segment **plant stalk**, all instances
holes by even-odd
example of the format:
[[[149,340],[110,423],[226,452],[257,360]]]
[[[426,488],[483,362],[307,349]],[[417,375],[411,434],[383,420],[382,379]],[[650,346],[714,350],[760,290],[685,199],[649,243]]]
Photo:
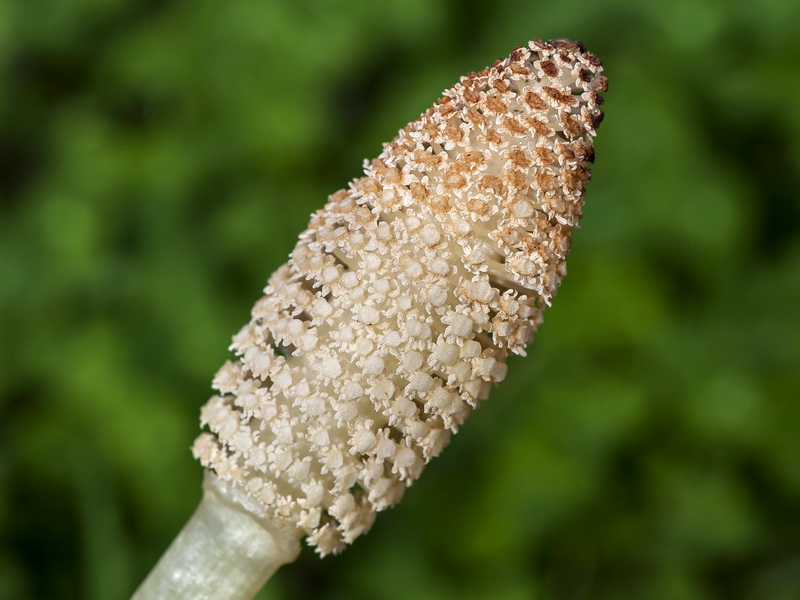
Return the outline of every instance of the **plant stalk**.
[[[151,572],[134,594],[131,600],[250,600],[279,567],[295,560],[300,551],[300,531],[284,523],[276,523],[265,515],[241,487],[221,480],[212,471],[206,471],[203,497],[198,508]]]

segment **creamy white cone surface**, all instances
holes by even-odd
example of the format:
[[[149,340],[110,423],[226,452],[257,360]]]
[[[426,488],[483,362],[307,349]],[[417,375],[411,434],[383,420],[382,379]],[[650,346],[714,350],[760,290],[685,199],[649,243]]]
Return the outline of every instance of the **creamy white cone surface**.
[[[420,118],[403,129],[346,189],[333,194],[300,237],[288,263],[273,274],[248,323],[234,339],[232,347],[239,359],[222,366],[213,383],[218,392],[202,409],[202,421],[213,432],[200,435],[193,449],[198,459],[222,479],[240,485],[273,519],[298,528],[322,555],[338,551],[371,526],[376,512],[394,505],[481,399],[505,376],[507,355],[523,353],[564,275],[572,228],[579,222],[593,154],[592,139],[602,118],[600,93],[607,88],[600,61],[572,41],[533,42],[481,72],[464,77]]]

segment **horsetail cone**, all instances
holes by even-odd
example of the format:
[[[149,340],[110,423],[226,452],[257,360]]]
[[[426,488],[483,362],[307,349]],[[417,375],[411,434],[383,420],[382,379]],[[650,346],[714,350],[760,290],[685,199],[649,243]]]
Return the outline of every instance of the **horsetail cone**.
[[[238,359],[225,364],[213,380],[218,393],[202,408],[202,423],[211,429],[196,440],[193,454],[222,481],[238,486],[266,517],[307,540],[322,555],[337,552],[370,527],[377,512],[394,505],[489,390],[506,375],[506,360],[510,353],[522,355],[562,279],[572,231],[581,217],[584,191],[594,156],[592,140],[602,117],[600,93],[608,87],[601,63],[578,42],[537,40],[484,70],[464,77],[421,117],[404,128],[346,189],[334,193],[302,234],[288,262],[273,274],[247,325],[234,338],[232,347]]]

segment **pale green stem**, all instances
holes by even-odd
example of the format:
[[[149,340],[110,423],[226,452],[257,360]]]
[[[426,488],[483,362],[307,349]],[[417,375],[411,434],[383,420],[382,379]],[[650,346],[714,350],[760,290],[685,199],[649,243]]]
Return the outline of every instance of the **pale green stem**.
[[[132,600],[250,600],[281,565],[294,561],[300,550],[300,531],[283,523],[276,523],[265,516],[258,506],[240,487],[221,480],[211,472],[207,472],[204,483],[204,494],[200,505],[157,564],[133,596]]]

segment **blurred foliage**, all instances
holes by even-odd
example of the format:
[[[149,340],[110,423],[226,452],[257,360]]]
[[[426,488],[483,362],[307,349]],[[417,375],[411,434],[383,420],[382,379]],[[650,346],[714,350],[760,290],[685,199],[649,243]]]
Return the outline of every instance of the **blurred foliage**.
[[[0,7],[0,354],[0,599],[71,598],[102,600],[128,597],[166,547],[199,500],[201,474],[189,451],[212,376],[270,272],[284,261],[306,219],[403,125],[418,115],[461,74],[481,68],[532,37],[580,39],[605,62],[610,87],[583,227],[575,237],[569,275],[527,358],[513,360],[509,377],[394,510],[379,517],[373,531],[340,556],[320,560],[306,549],[297,564],[280,570],[258,598],[349,598],[789,600],[800,598],[800,207],[799,2],[767,0],[756,4],[705,0],[570,2],[387,0],[376,2],[225,0],[2,0]]]

